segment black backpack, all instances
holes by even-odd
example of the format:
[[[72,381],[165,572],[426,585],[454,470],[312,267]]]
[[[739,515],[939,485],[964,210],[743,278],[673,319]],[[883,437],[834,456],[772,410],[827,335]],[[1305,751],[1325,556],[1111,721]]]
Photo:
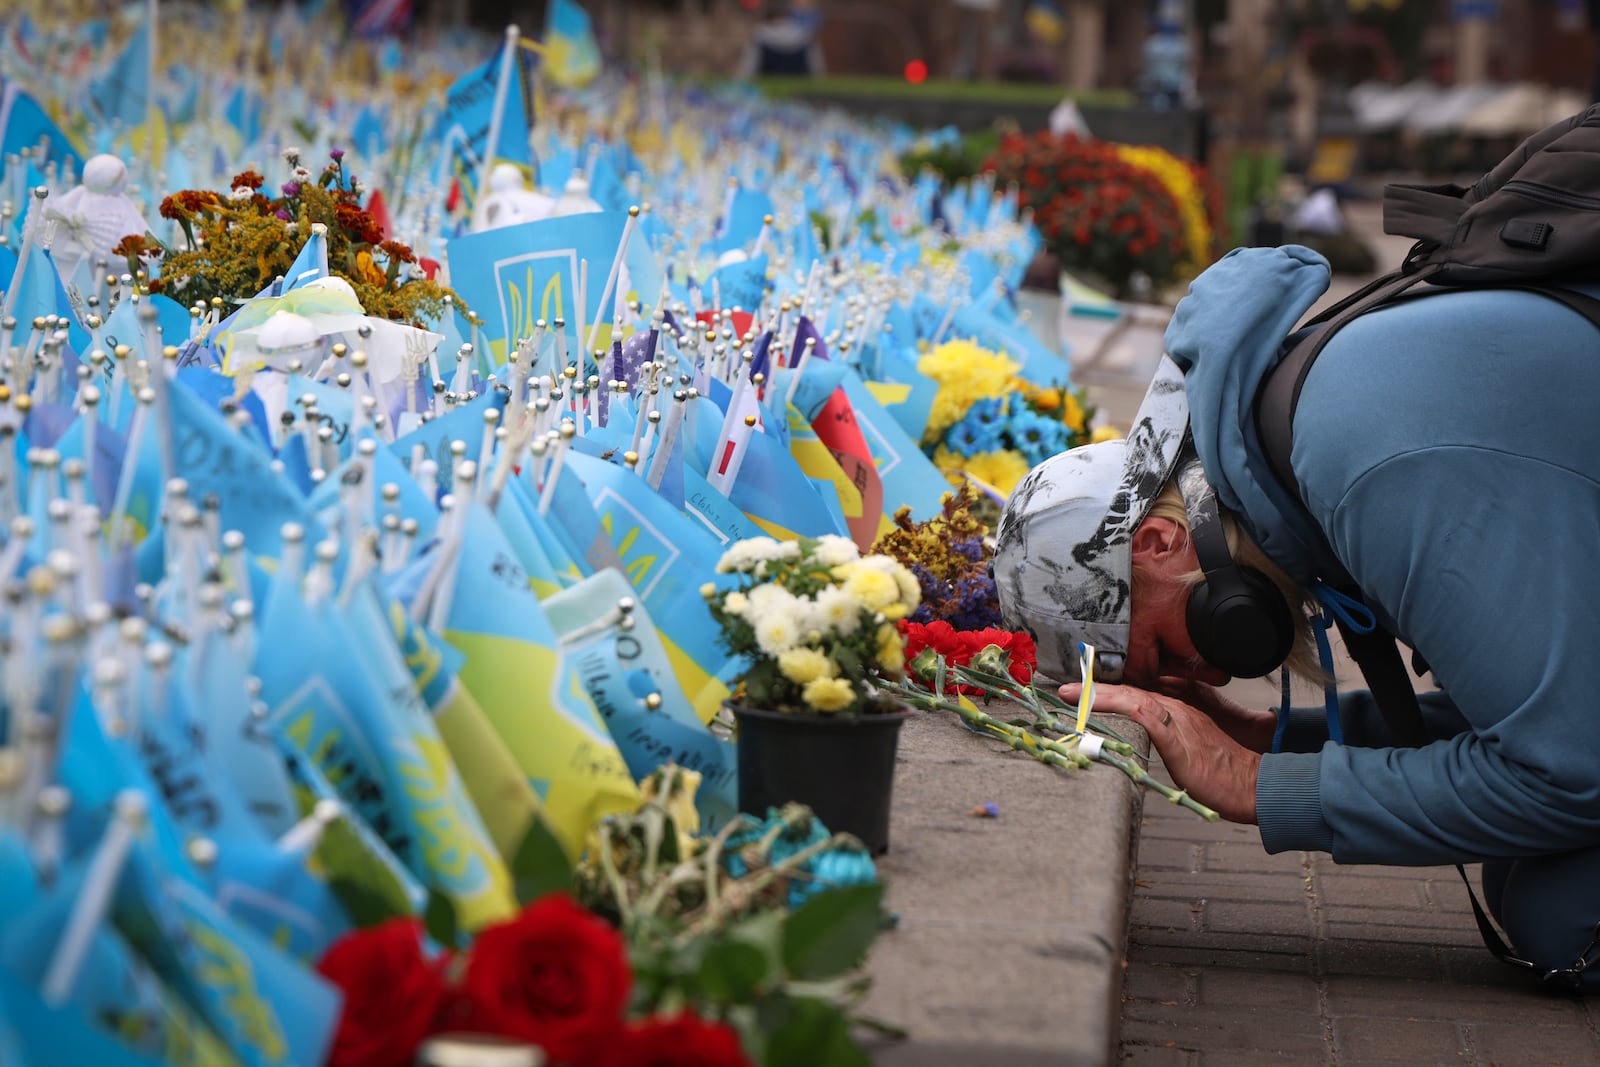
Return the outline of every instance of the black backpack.
[[[1307,321],[1302,328],[1312,327],[1266,376],[1256,397],[1255,418],[1264,451],[1279,481],[1299,500],[1299,488],[1290,465],[1294,414],[1306,375],[1328,341],[1353,318],[1382,306],[1456,289],[1496,287],[1532,291],[1572,308],[1600,328],[1600,301],[1565,286],[1600,280],[1600,104],[1533,135],[1471,187],[1391,185],[1384,192],[1384,232],[1417,239],[1401,266]],[[1415,746],[1426,742],[1420,708],[1394,636],[1379,627],[1360,634],[1340,619],[1336,621],[1350,655],[1360,668],[1397,744]],[[1512,956],[1472,894],[1472,904],[1484,942],[1499,959],[1531,970],[1531,965]],[[1600,946],[1599,926],[1593,945],[1573,966],[1541,975],[1549,985],[1573,988]],[[1359,598],[1359,591],[1346,579],[1330,583]],[[1414,657],[1419,674],[1427,665]]]

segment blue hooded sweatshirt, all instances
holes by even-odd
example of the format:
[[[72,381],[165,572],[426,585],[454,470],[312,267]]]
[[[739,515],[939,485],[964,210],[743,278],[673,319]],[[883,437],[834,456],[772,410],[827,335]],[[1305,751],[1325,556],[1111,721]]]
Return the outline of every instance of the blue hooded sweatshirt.
[[[1303,743],[1308,731],[1300,713],[1293,731],[1307,750],[1264,754],[1256,791],[1258,821],[1267,851],[1326,850],[1340,863],[1429,865],[1546,854],[1600,845],[1600,706],[1591,658],[1600,645],[1600,333],[1577,313],[1533,293],[1481,290],[1441,293],[1369,313],[1348,324],[1325,348],[1307,376],[1296,414],[1291,462],[1302,491],[1298,502],[1275,480],[1257,437],[1252,408],[1261,380],[1280,357],[1284,339],[1329,283],[1328,263],[1306,248],[1235,249],[1198,278],[1176,309],[1165,343],[1184,373],[1197,452],[1220,498],[1269,556],[1307,586],[1318,576],[1348,572],[1386,625],[1427,660],[1441,692],[1422,695],[1432,742],[1416,749],[1390,747],[1370,693],[1348,693],[1340,703],[1347,744]]]

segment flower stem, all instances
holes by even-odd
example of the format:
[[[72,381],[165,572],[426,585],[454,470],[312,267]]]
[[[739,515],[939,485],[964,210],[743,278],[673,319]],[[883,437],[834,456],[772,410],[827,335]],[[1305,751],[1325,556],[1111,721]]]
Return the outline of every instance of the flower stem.
[[[1026,752],[1043,762],[1066,769],[1088,766],[1092,762],[1072,745],[1046,738],[1040,738],[1023,728],[1004,723],[983,712],[943,698],[909,682],[901,682],[896,692],[910,705],[927,710],[953,711],[977,731],[1004,741],[1014,750]],[[1151,777],[1135,759],[1136,753],[1124,740],[1107,741],[1097,758],[1120,771],[1136,784],[1154,790],[1172,802],[1193,811],[1210,823],[1221,818],[1217,812],[1193,799],[1184,791],[1175,789]],[[1075,732],[1062,730],[1072,736]]]
[[[1193,811],[1209,822],[1217,822],[1220,818],[1219,813],[1195,800],[1183,790],[1175,789],[1152,777],[1136,761],[1123,759],[1102,753],[1102,760],[1120,770],[1134,782],[1159,793],[1173,803]]]

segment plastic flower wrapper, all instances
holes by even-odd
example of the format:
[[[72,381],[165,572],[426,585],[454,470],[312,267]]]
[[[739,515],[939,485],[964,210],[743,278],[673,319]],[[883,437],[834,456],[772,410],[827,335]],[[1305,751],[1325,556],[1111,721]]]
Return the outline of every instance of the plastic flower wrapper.
[[[784,542],[762,536],[733,543],[718,563],[718,572],[742,576],[736,587],[720,589],[708,582],[702,589],[725,648],[747,664],[737,678],[734,699],[749,707],[782,712],[851,715],[889,711],[893,705],[879,696],[878,683],[899,678],[904,666],[903,641],[894,623],[909,616],[921,602],[921,587],[910,570],[889,555],[861,556],[852,540],[835,534]]]

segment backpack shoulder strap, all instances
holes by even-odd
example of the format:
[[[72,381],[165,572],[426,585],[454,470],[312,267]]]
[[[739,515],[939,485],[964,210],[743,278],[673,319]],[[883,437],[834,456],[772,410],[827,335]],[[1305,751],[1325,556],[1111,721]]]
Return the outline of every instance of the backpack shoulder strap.
[[[1293,419],[1305,378],[1322,349],[1341,328],[1356,317],[1394,298],[1429,276],[1436,268],[1430,265],[1414,272],[1387,275],[1335,306],[1330,317],[1314,319],[1322,325],[1291,349],[1268,374],[1257,394],[1255,413],[1258,433],[1268,460],[1280,482],[1299,499],[1298,486],[1290,464],[1293,434]]]
[[[1518,285],[1507,287],[1524,291],[1533,292],[1559,302],[1586,318],[1593,325],[1600,329],[1600,300],[1568,288],[1555,285]]]

